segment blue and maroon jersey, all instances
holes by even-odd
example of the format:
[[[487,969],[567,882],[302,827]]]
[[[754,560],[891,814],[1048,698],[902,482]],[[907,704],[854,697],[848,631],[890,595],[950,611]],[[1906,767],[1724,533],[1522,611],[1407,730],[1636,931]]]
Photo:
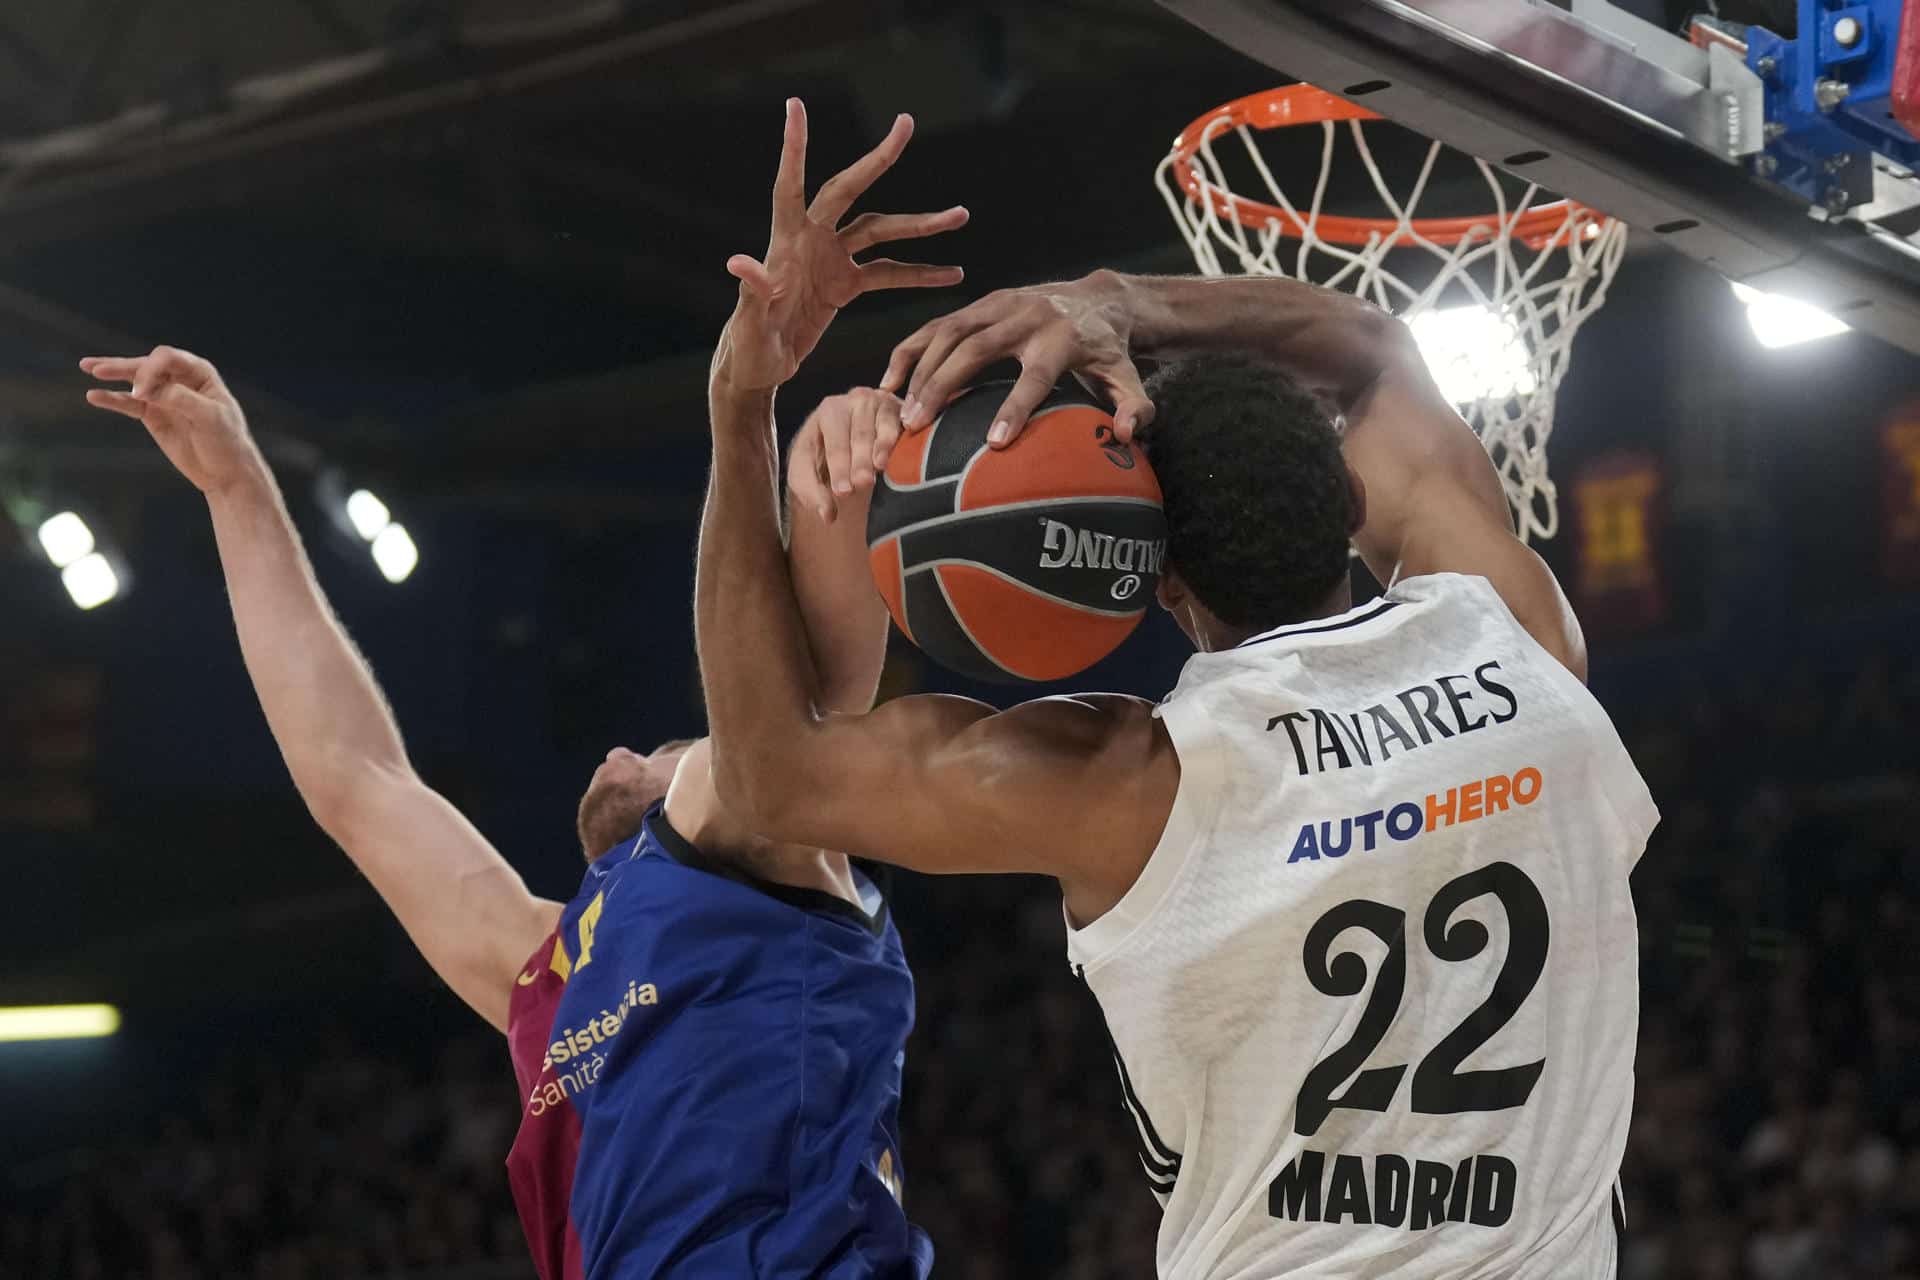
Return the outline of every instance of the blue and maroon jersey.
[[[512,1189],[542,1280],[639,1280],[643,1277],[811,1277],[923,1280],[931,1266],[932,1246],[903,1213],[898,1117],[904,1047],[913,1022],[913,985],[897,933],[875,888],[858,875],[866,909],[822,892],[762,882],[705,858],[654,808],[639,835],[594,861],[556,928],[519,976],[510,1004],[508,1038],[523,1099],[523,1120],[507,1163]]]

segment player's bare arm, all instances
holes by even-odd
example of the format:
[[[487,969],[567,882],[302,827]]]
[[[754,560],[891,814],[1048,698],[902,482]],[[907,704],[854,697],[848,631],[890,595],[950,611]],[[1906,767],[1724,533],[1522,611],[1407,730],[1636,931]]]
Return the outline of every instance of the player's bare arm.
[[[890,397],[870,389],[859,389],[828,398],[815,408],[790,445],[787,472],[790,563],[796,597],[812,655],[822,708],[858,714],[871,708],[884,664],[889,624],[885,606],[873,589],[865,538],[868,508],[877,471],[899,434],[897,409]]]
[[[1041,389],[1072,370],[1103,388],[1116,405],[1116,429],[1124,438],[1152,419],[1131,360],[1210,350],[1240,350],[1271,359],[1336,402],[1347,419],[1342,449],[1364,492],[1365,519],[1354,540],[1368,566],[1382,582],[1439,571],[1486,576],[1527,631],[1578,676],[1586,678],[1586,647],[1573,611],[1545,563],[1516,536],[1499,478],[1478,439],[1439,392],[1405,324],[1357,297],[1291,280],[1128,276],[1102,271],[1080,280],[998,292],[923,327],[896,347],[881,386],[904,395],[909,430],[929,424],[940,407],[993,362],[1013,356],[1023,364],[1023,375],[1001,413],[997,444],[1010,442],[1024,425]]]
[[[834,227],[883,167],[864,160],[826,184],[810,206],[805,197],[806,116],[790,104],[767,259],[730,262],[742,282],[740,302],[718,348],[709,387],[715,459],[702,529],[696,589],[697,640],[707,692],[715,778],[722,800],[772,836],[936,871],[1032,871],[1061,877],[1075,913],[1100,914],[1130,884],[1156,839],[1178,783],[1178,762],[1145,703],[1125,698],[1048,699],[1000,713],[967,698],[901,698],[865,715],[833,714],[823,706],[811,673],[801,609],[783,552],[772,478],[777,464],[772,407],[777,386],[790,378],[837,308],[859,292],[857,270]],[[899,407],[888,397],[872,401],[877,438],[894,430]],[[889,165],[906,141],[901,125],[879,151]]]
[[[557,918],[560,905],[531,895],[518,873],[454,807],[421,780],[409,762],[398,727],[368,667],[340,625],[318,585],[268,465],[251,437],[244,414],[212,363],[186,352],[163,346],[144,357],[88,358],[81,367],[100,381],[131,384],[127,390],[94,389],[88,402],[142,422],[174,466],[206,496],[246,667],[296,786],[313,816],[369,879],[440,977],[487,1021],[504,1031],[514,975]]]
[[[520,876],[446,800],[420,780],[407,761],[402,739],[373,677],[321,594],[272,474],[249,434],[242,411],[210,362],[165,346],[144,357],[90,358],[83,367],[102,381],[131,383],[127,391],[96,389],[89,402],[142,421],[176,466],[208,497],[247,667],[294,780],[312,814],[369,878],[443,980],[495,1027],[503,1025],[514,976],[557,918],[560,905],[530,896]],[[847,493],[837,500],[848,519],[838,525],[820,516],[810,486],[824,483],[826,456],[843,459],[849,444],[845,414],[817,413],[795,441],[794,480],[809,499],[795,503],[791,550],[794,578],[806,616],[824,705],[861,711],[870,706],[885,654],[885,608],[873,597],[860,536],[867,493]],[[681,804],[696,804],[695,822],[709,830],[728,825],[706,796],[682,791]]]
[[[813,410],[790,446],[788,461],[788,562],[807,640],[816,695],[821,708],[855,714],[871,709],[884,664],[889,623],[884,605],[873,589],[863,536],[875,469],[871,459],[883,456],[898,436],[897,413],[882,423],[879,404],[892,398],[874,390],[858,390],[827,398]],[[710,741],[700,741],[688,750],[666,796],[666,810],[676,829],[702,847],[718,850],[761,849],[771,844],[756,828],[721,802],[713,786]],[[864,479],[857,479],[856,456],[864,460]]]

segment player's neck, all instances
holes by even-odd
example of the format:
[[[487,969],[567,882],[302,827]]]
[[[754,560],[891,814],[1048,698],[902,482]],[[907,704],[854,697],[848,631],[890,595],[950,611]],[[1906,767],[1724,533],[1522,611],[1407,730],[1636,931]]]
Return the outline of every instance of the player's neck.
[[[1225,623],[1209,615],[1203,618],[1196,616],[1194,631],[1201,652],[1219,652],[1236,647],[1253,637],[1273,629],[1273,626],[1237,627]],[[1353,607],[1351,583],[1343,578],[1320,604],[1306,615],[1278,625],[1292,625],[1345,613]]]

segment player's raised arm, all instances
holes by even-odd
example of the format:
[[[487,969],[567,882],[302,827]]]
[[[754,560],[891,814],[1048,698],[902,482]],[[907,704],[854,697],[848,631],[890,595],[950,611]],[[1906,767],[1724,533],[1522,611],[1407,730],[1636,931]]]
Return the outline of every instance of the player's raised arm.
[[[1048,385],[1071,369],[1091,377],[1115,400],[1120,435],[1151,419],[1131,358],[1164,358],[1203,351],[1239,351],[1270,359],[1338,404],[1346,419],[1342,451],[1364,490],[1365,521],[1353,540],[1370,568],[1384,583],[1441,570],[1486,576],[1526,629],[1580,678],[1586,677],[1586,650],[1578,622],[1546,564],[1516,536],[1501,483],[1479,440],[1439,391],[1405,325],[1374,305],[1350,295],[1283,278],[1136,277],[1098,271],[1083,280],[998,292],[925,326],[897,347],[881,385],[904,396],[909,429],[928,424],[941,405],[993,361],[1017,356],[1026,368],[1021,384]],[[995,441],[1004,444],[1018,434],[1031,407],[1017,390],[1000,416],[1009,424]]]
[[[321,592],[273,477],[251,436],[241,409],[210,362],[182,351],[162,346],[144,357],[88,358],[81,367],[100,381],[131,384],[129,391],[93,389],[88,402],[142,422],[173,464],[206,496],[246,667],[295,783],[316,820],[367,876],[437,973],[484,1018],[504,1031],[515,973],[558,918],[559,905],[533,897],[518,874],[457,810],[420,780],[409,763],[395,721],[364,660],[343,631]]]
[[[778,460],[772,417],[773,396],[824,330],[833,309],[861,290],[835,224],[870,179],[866,160],[826,184],[810,209],[804,195],[805,116],[792,103],[775,199],[773,232],[766,260],[730,263],[742,280],[741,301],[718,347],[709,390],[715,458],[701,536],[696,588],[696,632],[709,713],[713,775],[723,801],[770,836],[940,871],[1024,870],[1059,875],[1069,886],[1071,907],[1095,915],[1122,892],[1158,835],[1138,820],[1143,809],[1167,813],[1178,776],[1177,764],[1147,705],[1131,699],[1052,699],[999,714],[967,698],[921,697],[896,700],[867,715],[835,715],[822,706],[797,593],[783,549],[773,480]],[[796,496],[826,512],[835,495],[872,484],[851,443],[839,476],[833,456],[823,459],[828,484],[796,485]],[[863,397],[877,416],[898,412],[890,397]],[[903,126],[881,146],[889,164],[905,140]]]

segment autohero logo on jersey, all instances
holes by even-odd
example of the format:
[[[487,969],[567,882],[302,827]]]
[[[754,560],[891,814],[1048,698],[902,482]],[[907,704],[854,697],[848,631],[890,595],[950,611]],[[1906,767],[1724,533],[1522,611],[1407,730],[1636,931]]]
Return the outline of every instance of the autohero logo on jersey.
[[[1409,801],[1341,819],[1309,822],[1301,826],[1286,862],[1341,858],[1351,851],[1370,852],[1376,848],[1382,832],[1392,841],[1403,842],[1421,834],[1506,812],[1511,807],[1526,807],[1539,798],[1544,784],[1541,770],[1529,765],[1511,773],[1471,780],[1425,796],[1423,801]]]
[[[1341,712],[1312,708],[1275,715],[1266,722],[1268,732],[1285,729],[1300,775],[1371,766],[1440,741],[1512,722],[1519,713],[1519,702],[1512,689],[1494,676],[1500,669],[1498,661],[1488,661],[1474,668],[1471,674],[1442,674],[1429,683],[1418,684],[1355,712]]]

